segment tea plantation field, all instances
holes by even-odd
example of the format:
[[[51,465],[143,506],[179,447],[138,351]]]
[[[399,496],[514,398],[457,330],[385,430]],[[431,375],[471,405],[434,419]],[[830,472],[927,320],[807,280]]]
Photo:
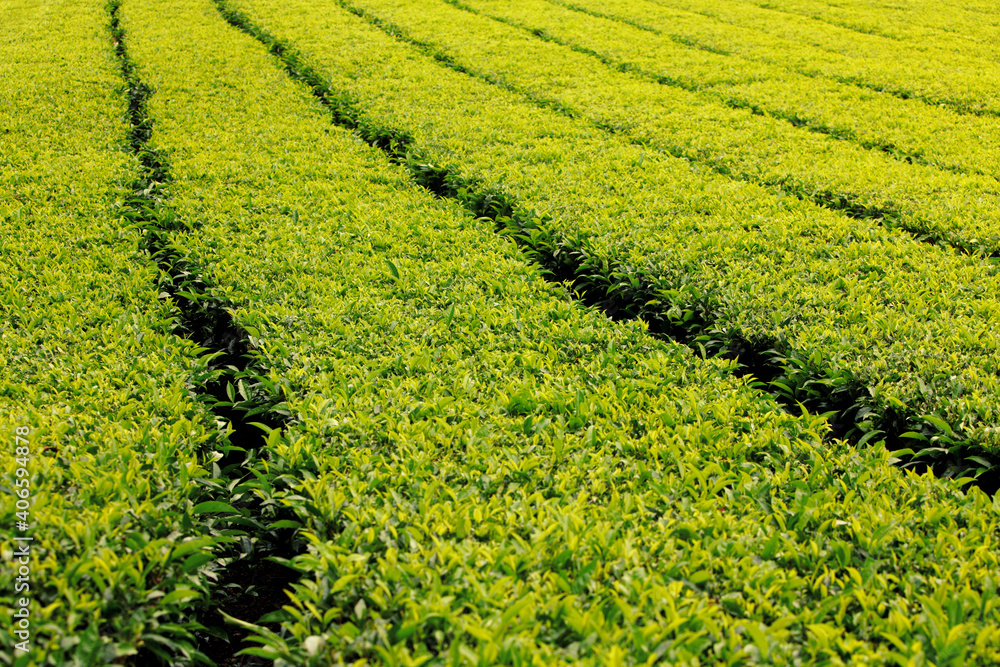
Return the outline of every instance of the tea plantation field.
[[[0,664],[7,665],[841,665],[998,665],[1000,654],[1000,8],[974,0],[427,0],[0,0],[0,433],[3,439]]]

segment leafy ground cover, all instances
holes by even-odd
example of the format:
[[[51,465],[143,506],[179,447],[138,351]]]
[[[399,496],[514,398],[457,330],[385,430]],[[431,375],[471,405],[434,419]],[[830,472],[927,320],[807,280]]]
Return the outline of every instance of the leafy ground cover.
[[[996,124],[991,118],[960,114],[951,110],[833,80],[814,77],[789,70],[785,61],[754,60],[695,40],[688,31],[706,22],[705,16],[689,15],[686,21],[672,20],[650,25],[630,20],[628,11],[642,5],[632,2],[554,4],[548,0],[512,3],[478,0],[456,4],[523,27],[544,38],[554,40],[604,60],[609,65],[659,83],[701,93],[700,97],[781,119],[820,134],[825,134],[883,152],[900,161],[927,164],[952,171],[1000,176],[996,148],[1000,143]]]
[[[912,50],[950,50],[967,55],[974,55],[988,59],[998,55],[995,30],[1000,24],[995,16],[991,19],[987,13],[967,6],[919,2],[907,3],[901,6],[881,6],[876,9],[859,2],[841,3],[814,2],[810,0],[781,0],[777,2],[754,2],[760,6],[803,16],[863,33],[878,35],[903,42]]]
[[[796,10],[784,3],[741,2],[729,4],[727,8],[700,3],[658,2],[654,0],[638,3],[616,0],[600,3],[589,0],[551,0],[555,4],[581,11],[608,16],[647,29],[668,28],[673,36],[696,47],[729,54],[741,53],[756,60],[780,64],[783,60],[788,69],[802,72],[809,76],[824,76],[822,72],[809,67],[807,57],[810,48],[819,48],[812,55],[843,65],[865,58],[876,58],[890,50],[893,56],[901,52],[912,58],[928,51],[928,43],[939,68],[953,62],[948,51],[958,52],[961,56],[989,60],[994,49],[990,32],[997,13],[984,6],[974,8],[965,3],[901,3],[894,6],[882,5],[875,9],[864,3],[814,3],[807,9],[802,2]],[[855,21],[833,18],[836,13],[855,13],[859,11],[880,16],[879,27],[867,30],[863,20]],[[768,23],[784,23],[801,28],[811,26],[816,34],[804,40],[800,36],[779,34],[790,25],[769,28]],[[878,88],[873,80],[845,78],[832,69],[825,76],[864,88]],[[906,36],[908,25],[937,25],[937,34],[925,32],[921,37]],[[922,99],[896,87],[885,92],[904,98]],[[875,52],[858,49],[851,39],[861,39],[866,46],[878,48]],[[956,108],[957,113],[970,113],[970,109]],[[783,14],[798,14],[789,20]],[[752,18],[743,23],[738,18]],[[748,39],[741,46],[740,37]],[[960,29],[956,23],[967,23]]]
[[[5,446],[2,507],[4,568],[0,569],[0,660],[5,664],[106,664],[153,652],[190,660],[194,654],[195,606],[206,598],[218,564],[212,548],[227,540],[213,515],[198,511],[200,504],[217,498],[220,483],[212,473],[212,450],[222,439],[214,417],[190,391],[209,371],[193,343],[175,335],[179,323],[170,302],[159,297],[160,272],[140,247],[141,234],[123,216],[140,168],[125,149],[126,114],[103,6],[69,0],[43,4],[8,0],[0,8],[5,26],[0,69],[0,260],[0,428]],[[14,634],[24,627],[12,616],[18,599],[30,599],[28,636]],[[30,556],[24,557],[15,536],[29,536]],[[22,640],[30,652],[14,652]]]
[[[0,651],[7,664],[205,664],[250,664],[251,654],[279,665],[372,664],[995,664],[1000,631],[996,573],[1000,502],[953,480],[899,470],[879,442],[888,404],[934,448],[991,447],[996,343],[982,323],[995,316],[993,264],[734,181],[619,138],[559,105],[463,74],[461,61],[399,37],[390,24],[340,7],[246,0],[235,7],[206,0],[127,0],[101,8],[69,0],[42,8],[7,2],[16,37],[0,43],[13,63],[34,62],[34,86],[21,86],[16,63],[4,70],[3,199],[4,357],[17,374],[2,386],[6,429],[28,423],[39,457],[32,459],[40,637],[27,656]],[[826,416],[786,410],[713,352],[728,346],[730,353],[781,354],[787,398],[835,397],[860,384],[870,401],[847,409],[868,447],[829,437]],[[258,578],[268,552],[299,575],[268,616],[259,604],[230,604],[229,588]],[[249,634],[253,648],[235,657],[202,621],[230,612],[230,637]],[[5,526],[14,525],[15,498],[4,495]],[[881,317],[879,325],[849,326],[861,314]],[[67,45],[52,42],[50,25],[59,25]]]
[[[581,290],[665,331],[677,330],[711,348],[755,347],[764,357],[779,360],[777,388],[799,401],[818,395],[817,411],[834,410],[864,432],[894,430],[930,453],[942,453],[960,440],[981,452],[992,449],[993,400],[984,398],[995,380],[996,348],[989,322],[997,308],[987,284],[996,279],[994,264],[923,245],[869,223],[830,213],[791,198],[777,198],[756,187],[709,174],[686,161],[660,155],[549,108],[553,105],[464,73],[464,67],[422,45],[398,38],[401,29],[369,16],[362,22],[341,8],[253,3],[265,29],[287,35],[313,59],[335,96],[348,97],[368,125],[413,138],[412,148],[456,178],[457,193],[468,183],[513,197],[518,212],[503,222]]]
[[[502,82],[647,146],[706,165],[727,176],[761,184],[859,217],[881,219],[885,224],[901,226],[923,237],[994,255],[1000,248],[1000,215],[995,204],[1000,185],[993,176],[959,175],[894,160],[888,155],[820,134],[799,129],[781,119],[757,115],[743,108],[732,109],[706,95],[619,73],[613,60],[609,68],[594,67],[590,55],[566,47],[572,43],[550,41],[548,2],[505,9],[506,3],[439,1],[419,8],[398,0],[362,0],[351,5],[386,20],[488,80]],[[704,67],[699,74],[714,82],[743,83],[756,79],[755,71],[715,66]],[[604,29],[587,30],[598,39],[608,40]],[[521,30],[491,19],[492,15],[521,26]],[[539,39],[534,32],[539,31],[548,39]]]
[[[292,424],[269,437],[266,473],[281,481],[264,490],[295,512],[313,546],[292,562],[304,572],[275,632],[261,631],[262,654],[294,665],[350,660],[476,662],[638,660],[694,661],[708,655],[724,661],[869,652],[874,659],[933,652],[933,659],[987,659],[989,630],[963,653],[953,635],[924,643],[914,634],[864,615],[836,648],[839,608],[858,601],[863,561],[888,595],[897,577],[855,549],[880,550],[862,527],[840,547],[842,578],[832,579],[809,553],[837,552],[832,531],[841,503],[836,493],[817,496],[811,485],[846,465],[862,474],[885,473],[875,484],[849,484],[875,512],[899,511],[901,491],[868,494],[885,482],[972,507],[992,507],[980,493],[945,492],[939,480],[904,476],[882,464],[886,454],[820,443],[816,418],[794,418],[725,373],[725,363],[704,363],[679,346],[652,341],[637,323],[613,323],[579,307],[544,282],[481,219],[410,184],[407,173],[323,118],[325,112],[248,37],[205,13],[205,2],[181,1],[125,5],[125,22],[142,75],[157,90],[148,107],[157,124],[151,143],[171,158],[177,214],[199,222],[198,233],[179,240],[186,253],[212,268],[241,325],[253,334],[272,369],[286,380]],[[774,508],[797,501],[802,511],[820,505],[798,528],[766,529]],[[924,592],[930,614],[954,595],[938,577]],[[934,563],[932,542],[895,532]],[[777,562],[778,545],[799,556]],[[763,567],[769,586],[752,593]],[[813,608],[810,595],[835,601]],[[815,591],[803,597],[805,579],[812,578]],[[979,634],[990,626],[964,618]],[[793,610],[806,624],[789,622]]]
[[[696,22],[713,39],[716,46],[732,52],[772,61],[780,60],[796,71],[837,80],[907,98],[916,98],[933,105],[942,105],[960,113],[996,117],[1000,111],[996,97],[997,63],[992,58],[928,45],[922,48],[881,36],[818,21],[809,17],[762,7],[749,2],[714,3],[709,0],[652,0],[635,4],[636,10],[653,17],[654,24],[670,18],[692,14],[712,20]],[[743,43],[734,35],[748,31],[752,37]]]

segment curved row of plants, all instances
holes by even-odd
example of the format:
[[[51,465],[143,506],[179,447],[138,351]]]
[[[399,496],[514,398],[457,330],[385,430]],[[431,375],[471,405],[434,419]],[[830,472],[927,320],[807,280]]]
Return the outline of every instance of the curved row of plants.
[[[954,246],[974,254],[996,255],[1000,246],[1000,216],[994,203],[1000,195],[1000,185],[994,176],[960,175],[898,161],[882,153],[816,133],[805,132],[780,119],[729,106],[708,94],[665,85],[619,71],[618,63],[596,54],[610,68],[593,67],[593,53],[581,53],[547,32],[552,22],[544,1],[536,14],[476,0],[465,3],[441,0],[417,7],[394,0],[356,0],[345,5],[424,46],[428,53],[448,60],[468,73],[524,95],[640,144],[705,166],[728,177],[762,185],[782,195],[792,195],[858,219],[877,220],[888,227],[905,229],[920,239]],[[755,72],[716,66],[701,68],[710,85],[719,81],[752,82]],[[520,19],[527,12],[529,24],[507,18],[512,15]],[[604,29],[590,31],[609,42]]]
[[[996,148],[1000,143],[1000,133],[993,118],[960,114],[952,110],[790,70],[777,51],[770,61],[749,58],[697,41],[679,32],[712,23],[710,18],[693,15],[686,21],[665,21],[656,28],[613,13],[618,3],[600,7],[603,11],[560,0],[531,0],[511,4],[494,0],[448,0],[451,4],[498,19],[601,60],[607,65],[643,79],[699,93],[699,98],[781,120],[793,125],[883,153],[902,162],[925,165],[958,173],[974,173],[1000,177]],[[621,10],[642,7],[642,3],[621,3]]]
[[[783,0],[776,2],[758,0],[755,4],[779,11],[798,15],[865,34],[874,34],[902,42],[913,51],[952,51],[985,59],[995,59],[1000,52],[995,42],[995,29],[999,22],[995,17],[991,20],[988,8],[951,3],[926,3],[916,2],[901,6],[891,6],[874,8],[862,2],[846,3],[840,6],[809,0]]]
[[[213,414],[191,389],[212,376],[210,362],[189,339],[174,335],[182,325],[170,300],[157,297],[163,275],[141,247],[142,235],[128,220],[140,169],[125,143],[129,135],[128,112],[107,29],[108,17],[100,4],[76,0],[45,3],[3,2],[0,10],[9,39],[0,40],[0,83],[4,131],[0,133],[0,257],[0,321],[0,428],[5,446],[2,509],[4,534],[30,540],[6,545],[0,572],[0,661],[9,665],[107,664],[160,656],[189,661],[197,657],[194,610],[208,595],[219,564],[213,549],[230,541],[227,525],[203,505],[225,494],[225,481],[213,472],[214,452],[225,441]],[[28,476],[14,479],[14,433],[24,436]],[[25,578],[10,551],[29,544]],[[21,599],[29,601],[27,619],[11,618]],[[15,486],[29,491],[27,511],[18,506]]]
[[[4,434],[17,433],[27,455],[17,457],[29,474],[3,484],[30,491],[25,511],[18,495],[4,493],[4,523],[30,544],[27,579],[9,567],[2,574],[3,663],[21,665],[206,664],[235,652],[217,609],[268,608],[254,599],[271,595],[293,577],[261,564],[268,553],[294,554],[293,536],[251,490],[259,481],[246,471],[258,462],[262,426],[276,429],[289,414],[278,405],[280,390],[253,354],[249,335],[232,322],[229,303],[217,294],[205,269],[179,251],[174,238],[193,232],[169,205],[170,172],[163,155],[147,146],[154,126],[146,105],[152,92],[129,57],[117,1],[102,7],[69,0],[42,8],[9,3],[2,10],[21,39],[4,44],[7,63],[33,63],[29,80],[21,70],[3,71],[2,84],[12,107],[9,141],[32,137],[31,144],[8,145],[11,169],[3,180],[3,219],[6,298],[3,303],[5,360],[11,365],[2,385]],[[27,627],[11,614],[20,599],[28,600]],[[48,37],[57,29],[66,38],[57,42]]]
[[[709,43],[733,53],[771,62],[784,63],[794,71],[893,95],[903,99],[913,99],[932,106],[944,106],[958,113],[988,117],[1000,116],[996,84],[1000,71],[993,57],[983,53],[975,54],[971,47],[957,54],[953,48],[921,48],[877,35],[868,35],[829,24],[821,25],[812,19],[740,2],[720,5],[709,0],[655,0],[639,3],[610,0],[606,3],[589,0],[575,0],[575,4],[622,15],[654,27],[686,25],[684,31],[696,41]]]
[[[733,365],[648,336],[650,327],[711,351],[763,355],[758,369],[789,369],[752,341],[724,332],[708,307],[665,310],[645,297],[664,294],[612,261],[585,233],[571,246],[554,215],[541,214],[523,182],[438,164],[419,115],[404,133],[373,104],[323,78],[286,44],[256,32],[309,89],[284,74],[252,39],[228,26],[204,0],[126,0],[101,9],[76,0],[43,7],[9,3],[2,10],[20,40],[4,42],[0,79],[12,132],[0,133],[6,166],[0,180],[4,242],[3,359],[15,372],[1,376],[2,428],[31,430],[32,632],[31,653],[0,652],[2,660],[30,664],[201,664],[228,661],[249,632],[256,653],[281,665],[320,665],[357,659],[381,662],[559,663],[838,660],[991,664],[1000,659],[995,549],[1000,511],[982,492],[891,468],[885,452],[824,439],[824,417],[791,415],[732,374]],[[535,162],[508,155],[526,173],[562,154],[568,136],[526,137],[515,124],[493,126],[496,137],[527,146]],[[344,12],[350,45],[394,52],[403,73],[439,72]],[[551,273],[566,278],[620,322],[581,307],[493,231],[497,225],[526,245]],[[583,158],[603,148],[623,172],[643,168],[632,146],[615,147],[585,131]],[[13,573],[0,571],[0,633],[12,648]],[[789,394],[837,396],[808,375]],[[4,525],[15,526],[16,495],[3,494]],[[517,121],[524,108],[505,97],[503,110]],[[541,133],[568,128],[542,115]],[[302,578],[278,574],[265,563],[285,564]],[[463,205],[434,197],[413,180]]]
[[[136,59],[158,93],[150,101],[156,148],[172,156],[174,201],[181,218],[202,220],[197,234],[183,238],[185,253],[212,267],[239,324],[252,334],[273,373],[283,379],[294,422],[269,437],[267,471],[291,482],[266,499],[294,511],[311,548],[290,562],[304,573],[274,631],[258,627],[259,655],[291,666],[356,660],[571,663],[659,658],[676,663],[712,655],[723,661],[840,654],[987,661],[994,630],[992,594],[970,581],[958,582],[949,560],[958,546],[967,567],[987,566],[990,550],[970,549],[993,534],[991,504],[979,491],[963,496],[952,483],[901,474],[885,465],[885,453],[820,442],[820,419],[792,417],[730,375],[728,363],[699,360],[680,346],[652,340],[638,323],[608,321],[542,280],[482,219],[413,185],[408,171],[329,123],[310,91],[286,76],[251,39],[209,15],[199,0],[167,0],[125,6]],[[902,543],[913,549],[924,584],[903,576],[887,558]],[[883,618],[876,609],[850,620],[842,613],[874,589],[893,611]],[[966,550],[944,528],[956,515],[974,536]],[[948,504],[933,520],[909,503]],[[359,124],[353,131],[375,137],[375,126]],[[910,632],[899,619],[921,617]],[[948,614],[967,624],[956,632]]]
[[[426,182],[438,181],[479,214],[488,213],[531,249],[556,278],[571,280],[587,301],[601,304],[615,317],[641,317],[653,330],[700,344],[707,352],[738,353],[776,391],[818,413],[832,413],[833,421],[859,440],[899,437],[952,474],[991,467],[995,419],[988,396],[996,383],[997,347],[988,325],[999,306],[991,296],[996,271],[992,263],[955,255],[793,200],[776,198],[758,188],[706,174],[684,162],[653,153],[470,76],[443,53],[415,60],[427,47],[410,45],[399,27],[368,15],[377,31],[354,19],[349,11],[292,5],[279,12],[265,2],[251,2],[269,29],[293,36],[296,44],[311,51],[309,64],[293,52],[291,67],[325,90],[340,117],[375,144],[391,138]],[[329,46],[360,32],[366,36],[363,47],[337,50]],[[364,72],[392,72],[391,88]]]

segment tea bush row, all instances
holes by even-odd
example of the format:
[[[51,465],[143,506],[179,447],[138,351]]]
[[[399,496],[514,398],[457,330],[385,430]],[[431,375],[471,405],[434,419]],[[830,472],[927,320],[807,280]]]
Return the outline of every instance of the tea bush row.
[[[254,0],[240,3],[266,29],[300,47],[337,94],[350,99],[369,127],[391,128],[412,138],[414,168],[442,169],[453,179],[456,196],[477,207],[483,201],[463,184],[476,183],[479,192],[498,193],[520,203],[498,220],[540,256],[590,290],[594,299],[620,305],[618,316],[641,316],[656,327],[682,329],[714,350],[738,340],[758,342],[785,366],[780,385],[796,400],[849,394],[859,428],[882,427],[900,413],[913,425],[902,429],[914,443],[941,453],[961,441],[980,451],[995,450],[997,345],[989,323],[996,315],[994,264],[916,242],[870,222],[852,220],[789,197],[777,198],[757,186],[728,180],[699,167],[608,135],[590,123],[573,120],[511,92],[445,67],[423,48],[402,43],[338,8]]]
[[[294,510],[312,546],[290,562],[304,573],[284,611],[270,616],[280,629],[257,628],[261,654],[281,665],[317,665],[360,660],[395,664],[664,662],[839,661],[851,656],[877,662],[987,663],[996,658],[995,540],[999,510],[978,491],[962,495],[951,482],[901,473],[886,464],[886,453],[821,442],[817,417],[792,417],[727,373],[726,363],[698,359],[677,345],[652,340],[639,323],[611,322],[547,284],[487,223],[413,185],[406,171],[335,126],[305,88],[294,84],[255,41],[224,24],[202,0],[162,0],[125,4],[125,21],[142,74],[155,88],[153,146],[172,157],[177,214],[199,222],[198,233],[181,240],[190,255],[213,269],[235,312],[288,390],[289,428],[270,432],[258,493]],[[350,42],[356,47],[378,36],[355,26]]]
[[[610,68],[596,67],[591,56],[533,37],[531,30],[546,30],[547,6],[522,30],[464,11],[442,0],[417,6],[398,0],[358,0],[350,5],[384,19],[473,72],[559,106],[631,140],[710,167],[733,178],[758,183],[858,217],[881,219],[885,225],[902,227],[916,234],[970,250],[995,254],[1000,253],[1000,210],[996,207],[1000,185],[993,176],[950,174],[934,168],[903,163],[880,152],[797,128],[783,120],[731,108],[703,94],[633,77]],[[715,68],[714,79],[738,83],[753,79],[753,72]],[[472,1],[458,5],[493,14],[500,3]],[[521,3],[499,11],[503,17],[524,13]],[[593,32],[603,38],[605,30]]]
[[[1000,114],[1000,101],[997,96],[997,78],[1000,74],[993,58],[954,52],[953,48],[914,49],[901,42],[817,22],[809,18],[774,11],[745,2],[720,4],[707,0],[657,0],[653,2],[632,3],[625,0],[572,0],[574,5],[622,16],[645,25],[688,37],[692,42],[753,59],[778,64],[806,75],[843,82],[909,99],[917,99],[934,106],[941,105],[963,114],[993,116]]]
[[[658,28],[632,22],[622,14],[638,5],[633,2],[586,5],[538,0],[514,3],[479,0],[464,2],[449,0],[454,4],[506,21],[604,60],[608,65],[654,81],[699,92],[697,99],[707,99],[781,119],[820,134],[825,134],[883,152],[900,161],[929,165],[952,171],[1000,176],[1000,164],[997,157],[1000,136],[993,118],[959,114],[952,110],[828,79],[820,79],[789,70],[789,62],[753,60],[688,39],[673,21]],[[693,17],[706,24],[712,21],[706,17]]]
[[[191,390],[209,371],[194,344],[174,334],[178,325],[172,305],[159,295],[160,272],[140,246],[141,235],[129,226],[125,205],[140,174],[139,164],[124,149],[127,134],[125,105],[101,3],[62,0],[43,4],[5,0],[0,8],[4,23],[0,62],[0,366],[0,436],[3,442],[2,519],[4,565],[0,570],[0,663],[22,665],[111,664],[157,654],[190,660],[196,655],[192,610],[205,601],[218,569],[213,547],[226,541],[226,529],[201,503],[218,498],[220,482],[212,472],[213,449],[222,441],[220,427]],[[28,600],[27,627],[11,615]]]
[[[987,6],[975,7],[959,4],[912,2],[901,5],[873,8],[865,3],[855,2],[836,5],[808,0],[782,0],[774,3],[753,2],[759,6],[803,16],[861,33],[883,36],[904,43],[907,48],[914,50],[949,50],[986,59],[995,58],[999,52],[995,43],[995,27],[999,24],[994,7],[992,20]]]

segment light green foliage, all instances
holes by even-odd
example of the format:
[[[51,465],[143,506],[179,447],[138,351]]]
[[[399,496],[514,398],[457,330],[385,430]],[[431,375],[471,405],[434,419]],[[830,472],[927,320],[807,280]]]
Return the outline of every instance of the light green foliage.
[[[4,563],[0,571],[0,661],[9,665],[14,656],[13,599],[30,598],[30,654],[18,654],[18,664],[105,664],[146,647],[181,656],[191,648],[190,608],[207,593],[212,544],[219,540],[214,520],[193,518],[188,509],[206,493],[209,474],[199,461],[219,430],[209,414],[191,396],[190,386],[204,369],[191,344],[173,335],[171,308],[156,295],[157,270],[138,248],[138,236],[121,217],[120,204],[137,167],[125,151],[124,109],[107,27],[108,16],[101,4],[68,0],[46,3],[7,1],[0,7],[4,28],[0,43],[0,379],[0,438],[3,444],[2,514]],[[16,530],[15,430],[28,426],[30,510],[27,531]],[[14,536],[32,536],[29,589],[14,592]]]
[[[842,81],[906,97],[919,98],[931,104],[941,104],[962,113],[995,116],[1000,113],[1000,101],[997,96],[998,63],[984,54],[927,44],[920,48],[912,48],[910,44],[793,13],[779,11],[743,1],[719,3],[712,0],[655,0],[635,3],[629,13],[642,12],[642,23],[666,26],[676,21],[696,24],[699,35],[690,35],[700,43],[709,43],[730,52],[770,62],[780,62],[795,71]],[[582,0],[583,5],[601,7],[592,0]],[[952,11],[941,7],[940,13]]]
[[[687,99],[714,101],[778,118],[809,130],[854,142],[902,161],[911,161],[957,172],[1000,176],[1000,132],[994,118],[965,115],[917,99],[904,100],[892,95],[828,78],[817,78],[789,70],[786,61],[756,61],[697,41],[695,28],[712,21],[706,17],[691,14],[686,21],[652,21],[658,28],[628,18],[644,5],[627,0],[557,4],[547,0],[511,3],[494,0],[476,0],[455,3],[542,32],[544,36],[597,54],[614,67],[626,68],[647,78],[700,93]],[[891,184],[898,178],[875,170],[853,169],[849,173],[862,180],[880,178]],[[818,164],[806,160],[808,179],[837,173],[825,161]],[[762,148],[754,142],[744,142],[743,150]],[[899,173],[898,166],[890,169],[891,174]]]
[[[300,46],[353,117],[354,133],[330,123],[329,111],[253,39],[225,23],[210,0],[127,0],[120,13],[135,73],[152,88],[150,148],[169,161],[170,240],[184,267],[203,267],[215,285],[205,297],[229,306],[270,375],[253,381],[279,388],[291,422],[270,432],[242,482],[223,483],[216,465],[223,427],[194,396],[213,374],[157,286],[162,278],[127,221],[130,187],[141,171],[126,147],[126,111],[105,8],[70,0],[44,4],[0,0],[0,430],[12,448],[14,427],[31,427],[32,653],[13,661],[11,568],[0,573],[0,662],[7,664],[202,664],[196,616],[227,564],[217,547],[239,535],[248,545],[269,530],[299,528],[310,548],[288,562],[303,573],[284,608],[265,619],[233,619],[256,635],[254,653],[283,666],[341,664],[756,664],[988,665],[1000,662],[1000,605],[997,584],[1000,502],[948,480],[901,472],[884,450],[827,439],[822,415],[791,415],[731,372],[732,365],[653,338],[639,320],[611,321],[549,282],[486,220],[459,206],[494,195],[519,209],[495,221],[537,253],[561,256],[611,293],[651,294],[631,314],[674,323],[705,320],[704,341],[770,338],[807,394],[860,381],[872,397],[865,409],[897,409],[917,419],[931,449],[960,441],[996,453],[999,352],[991,324],[1000,314],[995,266],[715,174],[569,115],[599,112],[603,123],[636,100],[631,79],[603,70],[621,89],[619,98],[583,98],[575,72],[527,83],[517,69],[482,71],[496,86],[453,71],[513,62],[514,30],[462,23],[466,40],[491,37],[486,49],[454,56],[402,44],[333,2],[240,0],[253,20]],[[411,181],[410,173],[443,174],[457,201],[437,198]],[[402,3],[363,2],[415,30],[423,19]],[[9,456],[2,504],[5,535],[16,522]],[[359,139],[411,148],[397,165]],[[426,41],[451,40],[445,25],[432,23]],[[523,71],[548,76],[545,62],[524,62]],[[262,516],[247,514],[251,494]]]
[[[996,206],[1000,185],[993,176],[957,175],[924,166],[906,164],[848,142],[799,129],[781,119],[755,115],[746,109],[730,109],[711,95],[642,80],[594,64],[593,57],[535,37],[529,33],[488,19],[494,14],[532,30],[550,30],[550,4],[541,0],[525,9],[507,9],[508,3],[479,0],[459,4],[485,14],[480,17],[440,1],[415,6],[401,0],[360,0],[353,4],[399,26],[415,39],[428,43],[477,73],[546,100],[550,100],[603,127],[608,127],[638,143],[702,164],[732,177],[758,183],[860,216],[884,219],[884,223],[965,248],[994,254],[1000,251],[1000,209]],[[708,86],[720,83],[743,84],[760,76],[754,70],[706,64],[699,74]],[[601,40],[607,39],[605,29],[590,27],[585,31]]]
[[[920,101],[907,107],[942,105],[962,114],[996,116],[982,103],[983,89],[976,90],[967,101],[960,101],[954,92],[936,94],[941,88],[963,83],[969,77],[982,76],[981,69],[995,67],[995,56],[991,59],[982,49],[989,49],[996,36],[972,39],[973,32],[963,27],[959,33],[951,33],[928,52],[925,38],[899,41],[850,29],[837,29],[835,23],[812,20],[780,11],[781,4],[769,2],[770,9],[743,2],[714,3],[669,1],[661,2],[634,2],[630,0],[554,0],[561,4],[612,16],[663,32],[698,47],[778,67],[810,78],[825,79],[822,88],[836,82]],[[881,17],[877,31],[887,34],[899,30],[902,21],[922,14],[932,21],[950,21],[964,13],[953,4],[923,2],[882,4],[875,10]],[[970,9],[966,13],[988,33],[996,23],[995,10]],[[839,122],[852,122],[850,118],[835,116]],[[835,37],[832,44],[820,42]],[[990,127],[988,120],[979,126]]]
[[[922,244],[872,223],[852,220],[789,197],[774,197],[758,187],[707,173],[705,169],[608,135],[605,131],[526,102],[523,97],[449,69],[340,9],[288,2],[279,6],[257,0],[243,3],[271,32],[291,40],[313,59],[333,89],[347,93],[375,123],[409,132],[428,160],[447,166],[463,177],[512,194],[535,219],[535,228],[522,231],[553,252],[576,258],[580,271],[606,281],[609,290],[625,291],[646,284],[650,295],[635,314],[662,320],[705,316],[716,339],[739,333],[751,340],[772,339],[785,358],[789,376],[804,373],[820,383],[862,384],[864,408],[883,414],[897,409],[921,421],[923,414],[942,420],[975,447],[996,451],[1000,354],[992,323],[1000,312],[995,265]],[[945,448],[952,435],[928,419],[921,438],[937,438]]]
[[[933,3],[920,0],[882,5],[874,7],[864,2],[829,3],[822,0],[750,0],[761,7],[815,19],[817,26],[828,24],[864,34],[879,36],[900,42],[902,47],[911,52],[926,52],[931,57],[940,56],[944,50],[987,60],[994,59],[999,53],[996,42],[996,27],[1000,24],[994,7],[993,16],[983,7],[975,8],[964,3]]]
[[[977,491],[963,496],[950,482],[903,474],[886,465],[886,453],[819,441],[817,417],[791,417],[726,373],[725,363],[699,360],[679,346],[653,341],[638,323],[613,323],[574,304],[549,285],[481,220],[409,183],[403,170],[328,121],[323,109],[248,37],[222,23],[200,0],[164,0],[127,5],[125,17],[134,57],[158,92],[151,100],[155,146],[171,156],[177,213],[198,224],[198,233],[178,241],[214,274],[285,389],[294,420],[286,432],[271,432],[261,492],[294,511],[312,545],[292,562],[304,572],[274,631],[255,626],[261,653],[282,666],[367,661],[380,664],[507,664],[768,662],[906,664],[988,663],[996,658],[995,541],[1000,513]],[[448,79],[420,67],[421,56],[402,51],[401,62],[431,87]],[[392,51],[375,33],[347,20],[346,39]],[[502,96],[495,100],[516,122],[519,108]],[[427,121],[397,99],[395,103],[420,126]],[[527,142],[512,123],[509,139]],[[463,118],[441,116],[465,128]]]
[[[744,663],[868,664],[987,664],[996,659],[997,607],[991,570],[995,565],[996,510],[981,499],[946,499],[933,490],[934,480],[911,478],[904,487],[877,453],[796,447],[776,460],[769,455],[705,438],[693,444],[653,429],[639,439],[604,430],[592,444],[585,433],[561,441],[560,429],[544,428],[526,438],[516,431],[501,445],[471,439],[442,440],[442,426],[428,439],[425,428],[400,434],[384,447],[347,446],[324,450],[320,474],[291,499],[316,535],[310,554],[296,560],[305,572],[286,615],[287,635],[264,633],[265,654],[285,665],[319,665],[367,657],[386,664],[415,664],[434,655],[438,664],[597,663],[638,664],[659,659],[665,664]],[[291,462],[302,460],[311,445],[306,437],[284,449]]]

